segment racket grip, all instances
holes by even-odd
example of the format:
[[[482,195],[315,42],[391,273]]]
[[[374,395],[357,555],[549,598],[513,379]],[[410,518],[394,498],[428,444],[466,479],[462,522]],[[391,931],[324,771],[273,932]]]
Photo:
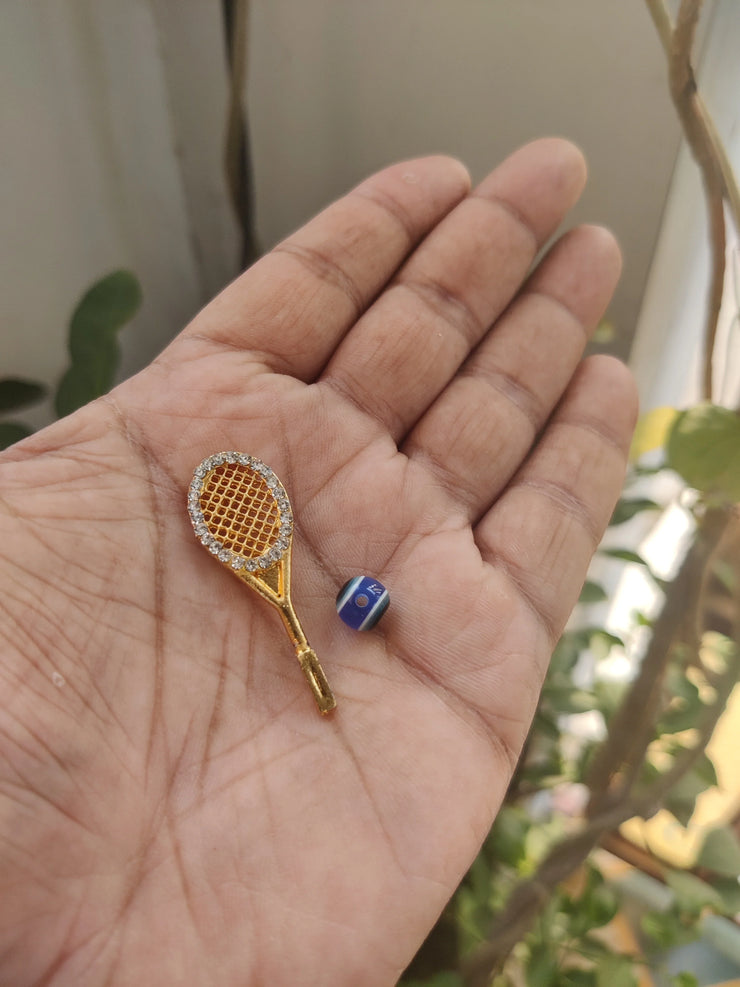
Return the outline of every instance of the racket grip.
[[[321,714],[326,714],[336,707],[336,701],[316,654],[311,648],[296,651],[300,665],[313,693],[316,704]]]

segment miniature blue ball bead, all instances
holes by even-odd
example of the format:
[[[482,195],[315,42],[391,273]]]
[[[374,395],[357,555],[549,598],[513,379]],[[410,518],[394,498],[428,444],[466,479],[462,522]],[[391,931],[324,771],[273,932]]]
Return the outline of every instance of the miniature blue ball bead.
[[[336,602],[337,611],[343,622],[353,629],[362,631],[374,628],[389,606],[390,597],[386,588],[377,580],[367,576],[357,576],[345,583],[337,595]]]

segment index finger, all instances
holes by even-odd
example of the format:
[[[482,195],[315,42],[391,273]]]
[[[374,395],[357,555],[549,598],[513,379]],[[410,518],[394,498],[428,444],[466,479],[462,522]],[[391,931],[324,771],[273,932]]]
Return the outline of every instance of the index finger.
[[[433,156],[395,164],[371,176],[265,255],[214,299],[187,328],[182,339],[201,340],[227,348],[249,351],[269,369],[310,381],[319,373],[340,341],[414,248],[469,191],[470,177],[461,162],[445,156]]]

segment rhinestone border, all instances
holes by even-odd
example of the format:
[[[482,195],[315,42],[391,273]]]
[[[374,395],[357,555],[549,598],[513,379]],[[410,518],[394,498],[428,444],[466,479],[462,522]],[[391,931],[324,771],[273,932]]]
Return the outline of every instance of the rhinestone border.
[[[206,458],[195,468],[188,492],[188,513],[196,536],[204,547],[225,564],[229,564],[234,571],[245,570],[252,572],[267,569],[277,563],[289,546],[293,528],[292,512],[286,491],[272,469],[256,457],[232,451],[215,453]],[[248,559],[241,555],[226,548],[209,530],[200,505],[200,497],[206,479],[212,470],[222,465],[238,465],[254,470],[262,476],[273,494],[279,510],[280,524],[278,539],[268,551],[257,557]]]

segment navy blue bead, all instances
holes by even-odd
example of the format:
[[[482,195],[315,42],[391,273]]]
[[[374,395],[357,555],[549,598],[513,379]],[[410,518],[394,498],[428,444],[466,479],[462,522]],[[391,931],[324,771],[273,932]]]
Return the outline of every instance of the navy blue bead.
[[[375,626],[388,608],[390,597],[386,588],[377,580],[367,576],[359,576],[347,581],[337,595],[336,606],[339,616],[347,625],[356,630],[369,630]]]

